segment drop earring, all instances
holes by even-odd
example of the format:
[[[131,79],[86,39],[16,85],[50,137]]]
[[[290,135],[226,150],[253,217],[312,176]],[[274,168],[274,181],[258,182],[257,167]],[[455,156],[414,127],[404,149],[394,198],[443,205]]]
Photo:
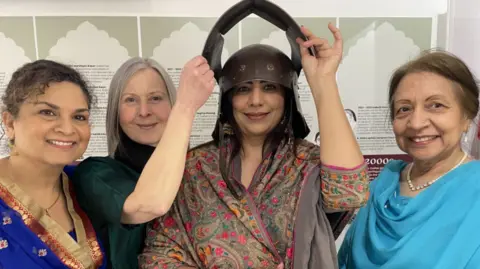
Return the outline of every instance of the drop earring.
[[[12,150],[14,146],[13,139],[8,139],[8,140],[7,144],[9,149]]]
[[[8,142],[8,147],[10,150],[10,156],[14,156],[18,154],[17,153],[15,150],[15,140],[13,139],[9,139]]]
[[[227,135],[234,135],[234,131],[232,126],[228,123],[225,123],[223,126],[223,133]]]

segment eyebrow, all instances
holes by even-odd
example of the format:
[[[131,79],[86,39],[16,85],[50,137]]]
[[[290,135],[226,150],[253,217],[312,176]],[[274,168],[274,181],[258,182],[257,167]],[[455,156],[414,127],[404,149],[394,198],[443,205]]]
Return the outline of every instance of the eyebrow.
[[[392,103],[396,104],[399,103],[411,103],[411,101],[407,99],[398,99],[400,100],[396,100]]]
[[[54,104],[48,102],[42,101],[32,103],[36,106],[39,105],[46,105],[52,108],[52,109],[59,110],[60,108],[60,107]],[[75,110],[76,113],[83,112],[87,112],[89,111],[88,108],[79,108]]]
[[[430,101],[428,100],[433,100],[440,99],[445,101],[445,96],[437,94],[433,95],[432,95],[426,98],[425,100]],[[404,99],[406,98],[402,99],[400,99],[393,102],[395,103],[410,103],[412,102],[408,99]]]
[[[147,93],[147,95],[158,94],[158,93],[162,95],[168,95],[165,91],[161,90],[153,90],[155,91],[151,91]],[[125,92],[120,96],[131,95],[137,95],[138,97],[138,94],[129,92]]]
[[[445,100],[445,96],[436,94],[436,95],[429,96],[427,99],[428,100],[436,99],[440,99]]]

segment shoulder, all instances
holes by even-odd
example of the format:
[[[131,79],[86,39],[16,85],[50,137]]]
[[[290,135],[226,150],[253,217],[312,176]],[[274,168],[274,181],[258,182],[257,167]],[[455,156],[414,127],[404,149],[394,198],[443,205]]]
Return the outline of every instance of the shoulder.
[[[202,144],[191,149],[187,153],[185,166],[184,173],[184,179],[188,179],[192,176],[197,175],[199,171],[208,163],[208,166],[214,165],[219,163],[218,159],[219,157],[219,152],[218,148],[215,143],[216,142],[211,141],[204,144]]]
[[[138,177],[138,173],[132,169],[120,162],[110,157],[89,157],[76,166],[71,174],[71,178],[74,182],[77,181],[81,181],[83,182],[94,179],[99,180],[106,179],[110,180],[114,178],[131,177]]]
[[[463,165],[467,170],[471,171],[480,172],[480,160],[471,160],[471,161],[466,163]]]
[[[119,162],[110,157],[106,156],[108,157],[89,157],[79,163],[78,168],[103,168],[107,167],[114,166]]]
[[[402,172],[404,169],[409,163],[406,162],[402,160],[391,160],[386,164],[374,180],[373,179],[374,182],[386,178],[386,180],[391,180],[392,176],[396,176],[400,177]]]
[[[478,180],[478,176],[480,173],[480,160],[473,160],[471,161],[466,163],[456,169],[457,170],[457,174],[458,176],[463,178],[465,182],[471,186],[471,187],[475,187],[479,192],[480,190],[480,180]]]
[[[401,173],[404,168],[408,165],[408,163],[402,160],[391,160],[386,164],[382,170],[382,172],[386,172]]]
[[[204,158],[208,158],[217,157],[218,155],[218,148],[213,140],[209,142],[205,143],[197,146],[189,150],[186,157],[187,164],[192,163],[194,163],[200,159]]]
[[[130,168],[121,162],[118,161],[110,157],[88,157],[88,158],[79,163],[75,170],[75,171],[79,171],[104,170],[104,169],[109,170],[126,169],[130,169]]]
[[[317,145],[304,139],[297,139],[296,142],[296,156],[297,158],[306,160],[312,162],[314,162],[318,164],[320,161],[320,147]]]
[[[370,185],[373,190],[376,185],[383,183],[381,182],[383,182],[388,185],[390,185],[392,181],[393,178],[400,178],[401,174],[403,170],[408,164],[408,163],[402,160],[391,160],[386,164],[380,172],[375,179],[373,179]]]

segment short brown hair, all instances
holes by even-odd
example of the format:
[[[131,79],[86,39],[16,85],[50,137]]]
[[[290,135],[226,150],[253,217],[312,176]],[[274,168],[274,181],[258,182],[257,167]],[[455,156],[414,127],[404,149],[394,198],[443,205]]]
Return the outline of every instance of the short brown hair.
[[[48,60],[38,60],[22,66],[14,72],[8,84],[2,99],[3,104],[2,111],[7,111],[14,117],[18,116],[21,105],[30,97],[35,95],[44,94],[50,83],[61,82],[70,82],[80,87],[85,95],[89,109],[91,108],[93,100],[93,95],[89,90],[86,82],[80,74],[80,73],[68,66],[60,63]]]
[[[427,72],[439,75],[451,81],[457,86],[458,90],[456,94],[463,110],[468,119],[473,119],[476,117],[479,107],[479,89],[476,78],[464,62],[454,55],[445,51],[437,50],[424,51],[418,58],[408,62],[397,69],[392,75],[389,86],[389,93],[390,115],[392,121],[394,116],[393,98],[399,84],[408,74],[422,72]]]

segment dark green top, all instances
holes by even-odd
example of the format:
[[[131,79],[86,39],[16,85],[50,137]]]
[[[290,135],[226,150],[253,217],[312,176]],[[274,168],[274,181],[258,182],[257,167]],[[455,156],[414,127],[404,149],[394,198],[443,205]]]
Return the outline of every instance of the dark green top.
[[[129,269],[138,268],[138,256],[142,250],[144,242],[146,230],[146,224],[136,225],[122,225],[120,222],[123,206],[128,195],[133,192],[135,186],[140,174],[130,168],[124,164],[109,157],[90,157],[80,163],[74,172],[72,179],[76,192],[78,202],[87,214],[104,245],[109,263],[108,268],[121,269]]]

